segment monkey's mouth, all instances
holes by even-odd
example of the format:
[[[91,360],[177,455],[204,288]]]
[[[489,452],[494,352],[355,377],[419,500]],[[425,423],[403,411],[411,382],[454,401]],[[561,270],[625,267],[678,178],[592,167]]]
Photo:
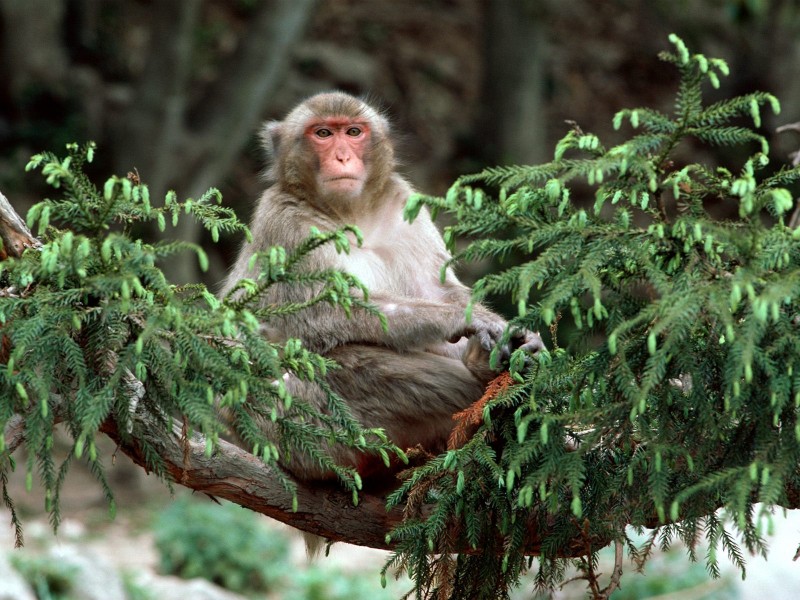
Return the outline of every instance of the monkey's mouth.
[[[334,175],[325,178],[322,184],[323,188],[333,194],[342,195],[348,198],[352,198],[361,194],[364,186],[364,181],[362,178],[348,174]]]

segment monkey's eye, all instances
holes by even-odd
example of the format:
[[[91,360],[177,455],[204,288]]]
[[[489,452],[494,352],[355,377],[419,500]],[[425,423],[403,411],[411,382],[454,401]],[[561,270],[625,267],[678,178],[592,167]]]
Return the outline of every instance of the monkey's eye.
[[[345,133],[349,136],[356,137],[362,134],[362,129],[358,127],[350,127]]]
[[[331,130],[326,128],[321,128],[317,130],[316,129],[315,134],[316,136],[321,138],[325,138],[329,137],[333,134]]]

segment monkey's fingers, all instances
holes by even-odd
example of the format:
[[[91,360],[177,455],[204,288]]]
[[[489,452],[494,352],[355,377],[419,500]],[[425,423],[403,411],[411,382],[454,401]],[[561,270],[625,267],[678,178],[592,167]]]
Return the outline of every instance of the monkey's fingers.
[[[498,361],[498,368],[501,364],[505,368],[507,367],[513,350],[511,344],[506,343],[504,344],[495,344],[494,347],[496,349]]]
[[[525,330],[520,331],[516,332],[512,338],[512,343],[515,349],[520,349],[531,354],[535,354],[546,348],[541,338],[538,333]]]
[[[476,335],[477,331],[475,327],[469,326],[465,326],[467,327],[460,328],[446,340],[450,343],[455,343],[459,342],[463,338],[469,338]]]
[[[476,330],[475,334],[479,340],[482,346],[485,350],[490,351],[497,346],[503,335],[505,328],[505,323],[501,321],[491,322],[493,321],[485,321],[476,324]]]

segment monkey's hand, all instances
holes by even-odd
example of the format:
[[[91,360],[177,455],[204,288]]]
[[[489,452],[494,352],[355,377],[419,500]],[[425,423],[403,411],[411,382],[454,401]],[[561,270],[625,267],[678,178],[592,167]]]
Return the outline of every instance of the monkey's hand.
[[[512,350],[516,350],[520,349],[531,354],[535,354],[546,348],[539,334],[525,329],[519,329],[512,332],[511,342]]]
[[[530,362],[530,357],[540,351],[546,348],[539,334],[525,329],[514,328],[512,330],[509,342],[501,344],[494,344],[497,347],[499,363],[507,366],[512,353],[517,350],[523,350],[526,354],[526,363]]]
[[[472,319],[465,329],[459,332],[459,337],[462,336],[469,338],[474,336],[479,341],[482,348],[487,351],[491,351],[494,347],[498,345],[502,337],[506,327],[506,321],[498,315],[482,307],[476,306],[473,310]]]
[[[462,361],[473,374],[480,380],[487,383],[493,379],[499,373],[508,368],[511,353],[516,350],[521,349],[526,352],[525,361],[528,366],[532,360],[531,355],[535,354],[545,348],[542,339],[538,334],[525,329],[517,328],[512,329],[509,342],[501,343],[508,323],[499,316],[484,309],[478,314],[473,313],[473,318],[468,330],[459,332],[467,336],[467,344],[461,356]],[[496,355],[496,362],[491,362],[490,357],[493,351]]]
[[[473,318],[472,327],[468,337],[477,341],[483,350],[489,352],[496,349],[498,353],[497,357],[500,365],[507,365],[512,352],[520,349],[530,356],[544,350],[545,346],[539,334],[522,328],[513,328],[509,342],[500,343],[508,323],[500,317],[487,311],[489,318]]]
[[[469,324],[457,328],[455,333],[448,341],[457,342],[462,336],[477,341],[482,349],[487,352],[497,349],[499,353],[498,358],[501,364],[507,364],[512,352],[521,349],[527,353],[533,355],[544,349],[545,346],[539,334],[523,328],[514,328],[511,332],[510,340],[505,343],[501,343],[502,338],[508,324],[502,317],[480,305],[473,307],[472,318]]]
[[[472,324],[474,328],[472,334],[478,337],[483,348],[490,351],[499,344],[508,323],[500,316],[482,307],[476,307],[473,313]],[[511,333],[510,340],[501,351],[501,359],[506,360],[514,350],[521,349],[533,355],[546,348],[539,334],[523,328],[513,327]]]

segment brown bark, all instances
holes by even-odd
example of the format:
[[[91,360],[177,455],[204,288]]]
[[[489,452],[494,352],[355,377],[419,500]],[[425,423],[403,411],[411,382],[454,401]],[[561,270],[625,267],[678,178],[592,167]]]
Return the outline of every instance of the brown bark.
[[[9,256],[16,257],[20,257],[26,248],[40,246],[39,242],[34,238],[24,222],[15,211],[5,196],[0,191],[0,239],[2,239],[3,246],[0,250],[0,261]]]

